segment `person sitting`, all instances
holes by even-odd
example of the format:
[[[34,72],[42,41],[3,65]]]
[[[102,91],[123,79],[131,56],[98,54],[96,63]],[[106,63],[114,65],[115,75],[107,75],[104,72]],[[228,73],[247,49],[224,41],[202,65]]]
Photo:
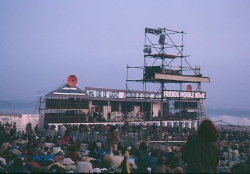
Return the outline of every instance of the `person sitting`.
[[[10,167],[9,165],[8,173],[28,173],[28,171],[24,168],[22,159],[20,158],[15,158],[15,159],[12,165]]]
[[[0,161],[0,173],[6,173],[6,171],[5,164],[4,166],[2,161]]]
[[[114,170],[118,168],[122,161],[123,160],[121,156],[120,157],[120,152],[117,150],[114,151],[114,156],[112,156],[112,161],[111,165]]]
[[[6,160],[7,159],[3,158],[3,153],[0,149],[0,161],[1,161],[3,166],[4,166],[8,165],[6,164]]]
[[[27,153],[28,157],[29,162],[30,161],[36,156],[40,154],[40,152],[38,144],[36,141],[32,141],[32,142],[29,149],[28,150],[28,155]]]
[[[158,155],[156,150],[151,150],[150,154],[148,158],[149,158],[150,166],[151,167],[156,164],[157,159]]]
[[[151,172],[154,173],[165,173],[167,171],[168,167],[164,165],[165,161],[166,161],[166,157],[162,157],[164,156],[160,157],[159,157],[156,162],[156,164],[152,167]]]
[[[83,158],[82,156],[82,161],[79,161],[77,164],[76,169],[76,173],[93,173],[93,168],[91,163],[90,162],[90,158],[86,156],[84,156]]]
[[[111,155],[105,155],[103,159],[100,164],[100,168],[104,168],[109,169],[111,167],[112,159],[110,156]]]
[[[71,144],[71,148],[70,151],[68,155],[70,156],[68,157],[72,159],[71,160],[75,162],[76,164],[78,160],[80,160],[81,157],[80,156],[78,152],[77,153],[77,148],[75,144],[73,144],[72,146]]]

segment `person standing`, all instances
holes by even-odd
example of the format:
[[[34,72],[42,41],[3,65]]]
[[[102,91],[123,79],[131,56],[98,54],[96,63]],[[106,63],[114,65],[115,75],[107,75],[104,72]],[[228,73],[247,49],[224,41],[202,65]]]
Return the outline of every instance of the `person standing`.
[[[110,122],[111,117],[111,113],[109,111],[108,113],[108,121]]]
[[[217,166],[219,165],[220,155],[220,148],[218,143],[217,142],[219,138],[219,132],[216,128],[212,121],[208,119],[204,120],[203,120],[199,127],[197,136],[189,136],[187,142],[186,147],[184,147],[182,157],[184,162],[187,163],[187,168],[186,172],[189,173],[218,173]]]
[[[64,137],[66,129],[65,125],[64,124],[60,127],[60,131],[61,137]]]
[[[10,134],[10,132],[11,128],[9,123],[7,122],[5,125],[4,130],[5,134]]]
[[[112,126],[109,131],[107,137],[109,147],[110,153],[111,156],[113,154],[113,150],[117,150],[118,143],[119,141],[118,132],[117,132],[118,130],[113,126]]]
[[[129,155],[128,151],[125,151],[124,158],[122,162],[121,163],[121,173],[131,173],[130,168],[130,164],[128,158],[129,160]]]
[[[18,133],[15,131],[17,131],[16,126],[16,122],[14,122],[13,129],[14,134]]]
[[[63,145],[67,145],[69,141],[70,137],[70,129],[67,125],[65,133],[61,140],[61,141]]]

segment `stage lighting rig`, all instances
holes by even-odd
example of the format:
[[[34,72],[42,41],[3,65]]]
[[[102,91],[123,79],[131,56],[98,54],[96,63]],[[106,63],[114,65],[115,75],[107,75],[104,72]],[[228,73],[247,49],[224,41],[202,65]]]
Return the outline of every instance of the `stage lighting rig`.
[[[149,45],[145,45],[144,48],[143,52],[148,54],[149,56],[152,52],[151,47]]]
[[[162,34],[162,29],[155,29],[149,28],[145,28],[145,33],[148,33],[157,35]]]

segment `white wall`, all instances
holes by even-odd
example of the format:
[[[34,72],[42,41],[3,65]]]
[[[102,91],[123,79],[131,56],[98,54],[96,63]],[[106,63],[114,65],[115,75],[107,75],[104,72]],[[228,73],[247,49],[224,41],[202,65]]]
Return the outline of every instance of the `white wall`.
[[[22,130],[26,131],[25,130],[26,126],[29,122],[32,124],[32,130],[34,130],[34,126],[35,128],[36,124],[39,124],[39,114],[22,114]],[[41,127],[38,128],[41,129]]]
[[[5,124],[7,122],[13,125],[15,121],[16,123],[17,132],[18,131],[25,131],[26,125],[30,122],[32,124],[32,128],[34,131],[34,126],[35,128],[36,124],[39,124],[39,114],[23,114],[20,116],[0,116],[0,122],[1,120],[2,124]]]
[[[103,115],[106,120],[108,120],[107,116],[109,111],[111,111],[111,106],[103,106]]]

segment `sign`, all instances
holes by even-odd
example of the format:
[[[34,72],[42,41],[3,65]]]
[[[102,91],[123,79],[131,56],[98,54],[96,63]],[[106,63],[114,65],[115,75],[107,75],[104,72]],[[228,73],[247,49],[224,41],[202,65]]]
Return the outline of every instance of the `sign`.
[[[39,114],[28,114],[28,118],[31,119],[39,119]]]
[[[179,91],[169,90],[165,90],[164,93],[164,97],[169,98],[183,98],[198,99],[206,99],[206,94],[205,92],[193,91]]]
[[[151,99],[160,100],[161,96],[161,94],[151,93],[143,93],[143,91],[141,92],[122,92],[116,91],[98,90],[87,90],[87,93],[91,99],[91,97],[96,98],[102,98],[119,99],[127,98],[140,99]]]

